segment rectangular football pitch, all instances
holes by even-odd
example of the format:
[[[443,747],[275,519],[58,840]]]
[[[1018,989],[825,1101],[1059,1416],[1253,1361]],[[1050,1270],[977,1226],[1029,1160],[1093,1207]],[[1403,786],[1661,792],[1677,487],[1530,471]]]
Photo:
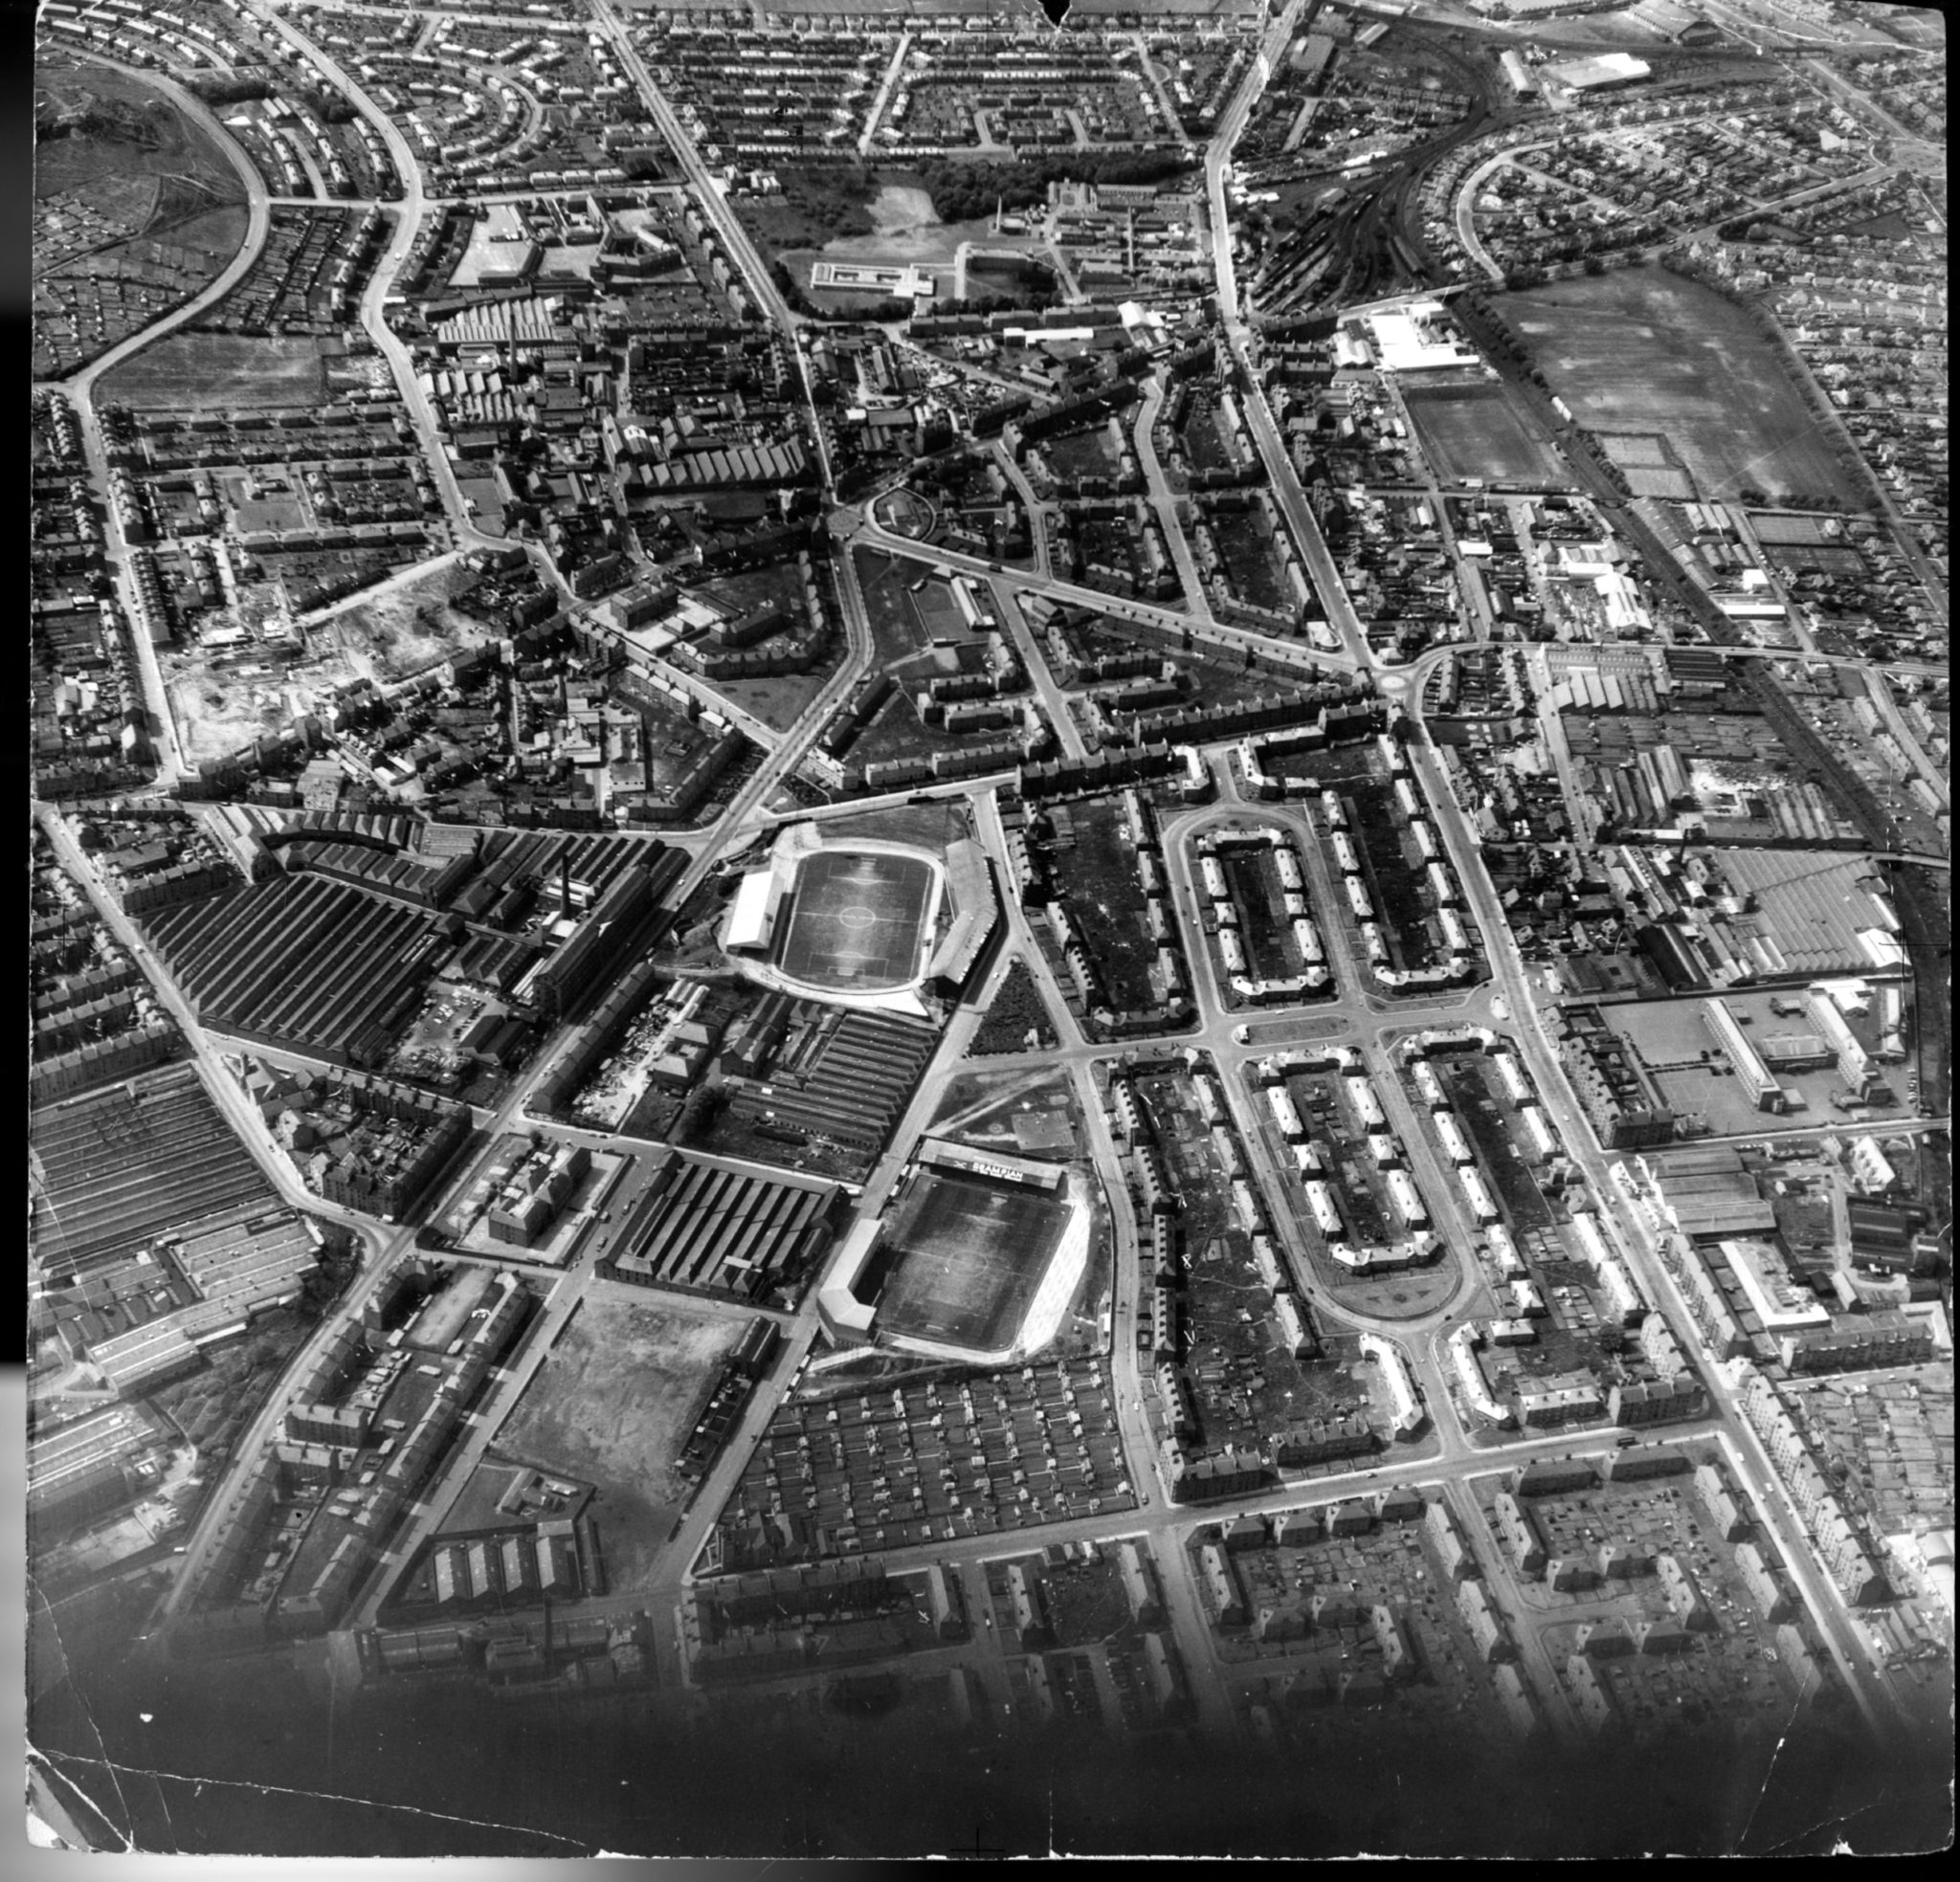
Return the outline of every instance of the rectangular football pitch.
[[[882,1331],[988,1351],[1009,1344],[1027,1312],[1069,1218],[1066,1192],[1050,1192],[937,1171],[917,1179],[887,1233],[901,1252],[877,1308]]]
[[[902,984],[916,972],[920,940],[933,879],[930,868],[921,859],[880,853],[820,852],[806,858],[798,867],[776,963],[786,975],[808,984],[840,987]]]
[[[1558,489],[1571,481],[1549,451],[1534,437],[1501,387],[1478,384],[1404,389],[1405,403],[1424,452],[1444,482],[1459,483],[1470,477]]]

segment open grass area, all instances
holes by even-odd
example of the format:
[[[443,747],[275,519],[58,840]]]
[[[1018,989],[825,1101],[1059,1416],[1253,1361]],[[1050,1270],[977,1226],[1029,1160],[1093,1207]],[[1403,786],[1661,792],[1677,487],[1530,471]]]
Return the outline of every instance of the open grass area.
[[[954,1074],[943,1082],[941,1105],[928,1125],[929,1134],[972,1147],[1050,1162],[1064,1162],[1086,1148],[1086,1136],[1071,1080],[1066,1071],[1048,1062],[1031,1067],[1004,1067]],[[1004,987],[1014,984],[1012,974]]]
[[[1485,383],[1408,389],[1404,399],[1423,451],[1443,483],[1459,483],[1469,478],[1522,484],[1534,488],[1569,486],[1570,480],[1561,469],[1554,454],[1534,436],[1503,387]]]
[[[1552,391],[1567,400],[1578,423],[1600,432],[1663,433],[1704,499],[1730,500],[1750,488],[1779,498],[1801,495],[1828,496],[1856,504],[1861,494],[1838,466],[1827,439],[1771,345],[1738,308],[1713,290],[1655,266],[1643,265],[1495,298],[1505,322],[1528,341]]]
[[[44,65],[36,89],[33,178],[33,271],[36,316],[34,367],[42,375],[65,372],[141,330],[210,283],[237,255],[249,219],[237,172],[208,134],[139,76],[53,58]]]
[[[786,733],[808,709],[835,671],[835,661],[829,661],[806,674],[773,675],[750,679],[718,679],[713,682],[715,690],[774,730]]]
[[[1208,520],[1222,559],[1225,575],[1235,597],[1256,608],[1274,610],[1290,610],[1294,601],[1282,577],[1282,565],[1270,520],[1257,508],[1238,510],[1213,509]]]
[[[620,1592],[645,1586],[656,1556],[679,1512],[686,1488],[672,1467],[723,1359],[731,1351],[745,1323],[741,1316],[648,1304],[596,1283],[496,1439],[499,1454],[590,1481],[598,1488],[590,1513],[600,1526],[610,1585]]]
[[[100,397],[138,410],[209,410],[316,404],[324,397],[325,368],[321,343],[310,338],[274,339],[189,331],[169,335],[115,367],[100,383]]]
[[[1150,977],[1158,953],[1145,921],[1147,898],[1137,876],[1134,847],[1124,838],[1121,802],[1113,797],[1088,799],[1071,807],[1065,830],[1058,816],[1050,851],[1057,878],[1067,883],[1066,909],[1077,937],[1098,965],[1113,1011],[1143,1011],[1159,1004]]]
[[[855,548],[851,551],[872,632],[877,662],[883,670],[896,671],[928,650],[930,634],[915,604],[909,586],[925,576],[928,587],[939,586],[925,565],[865,548]]]
[[[821,248],[833,238],[872,235],[880,226],[869,207],[879,191],[870,172],[857,164],[787,166],[779,172],[781,193],[737,198],[733,205],[745,226],[769,255],[790,249]]]

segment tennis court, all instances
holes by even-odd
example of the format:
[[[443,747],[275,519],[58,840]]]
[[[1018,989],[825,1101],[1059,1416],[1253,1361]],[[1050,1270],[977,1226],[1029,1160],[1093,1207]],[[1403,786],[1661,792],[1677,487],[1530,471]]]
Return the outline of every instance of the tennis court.
[[[797,873],[774,963],[789,977],[813,985],[858,991],[902,985],[917,976],[921,937],[933,886],[932,870],[924,860],[904,856],[851,852],[820,852],[805,858]]]

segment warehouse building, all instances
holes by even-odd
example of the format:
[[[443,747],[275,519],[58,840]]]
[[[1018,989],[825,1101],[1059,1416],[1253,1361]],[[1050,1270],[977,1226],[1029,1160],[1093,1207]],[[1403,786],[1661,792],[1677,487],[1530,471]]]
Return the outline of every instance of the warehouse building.
[[[638,1285],[754,1300],[775,1288],[793,1287],[827,1249],[848,1207],[835,1185],[786,1174],[774,1179],[715,1159],[669,1151],[621,1226],[612,1253],[596,1265],[600,1275]]]

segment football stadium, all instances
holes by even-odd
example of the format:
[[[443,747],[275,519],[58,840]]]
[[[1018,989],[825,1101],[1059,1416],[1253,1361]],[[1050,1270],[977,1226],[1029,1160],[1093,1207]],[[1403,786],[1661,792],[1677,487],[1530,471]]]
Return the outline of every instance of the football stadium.
[[[876,1339],[895,1345],[948,1357],[996,1360],[1013,1351],[1034,1351],[1052,1338],[1085,1266],[1092,1217],[1063,1169],[929,1140],[923,1144],[889,1213],[858,1225],[828,1278],[818,1304],[834,1332],[847,1340]]]
[[[723,920],[719,943],[746,976],[789,993],[838,1005],[930,1016],[921,990],[949,997],[965,985],[998,923],[999,910],[985,852],[971,838],[956,838],[940,851],[866,837],[830,845],[807,824],[785,829],[772,848],[767,866],[745,873]]]
[[[773,962],[787,977],[811,987],[849,991],[881,990],[911,983],[919,974],[921,942],[936,883],[931,866],[921,858],[897,854],[819,851],[802,860],[787,897],[787,918],[779,914]]]

